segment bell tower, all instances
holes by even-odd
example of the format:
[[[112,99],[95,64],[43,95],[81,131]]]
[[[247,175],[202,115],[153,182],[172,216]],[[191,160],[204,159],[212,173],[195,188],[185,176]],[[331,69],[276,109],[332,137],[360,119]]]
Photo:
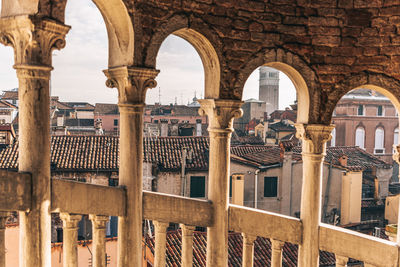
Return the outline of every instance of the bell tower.
[[[269,67],[263,66],[258,70],[260,71],[259,88],[259,100],[266,102],[266,112],[270,115],[271,113],[279,108],[279,71]]]

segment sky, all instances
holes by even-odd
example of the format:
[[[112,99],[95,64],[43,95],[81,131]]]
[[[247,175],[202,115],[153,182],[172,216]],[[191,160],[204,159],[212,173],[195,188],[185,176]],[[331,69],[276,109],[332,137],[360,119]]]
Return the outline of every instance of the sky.
[[[60,51],[56,50],[53,53],[53,68],[51,83],[51,95],[59,96],[61,101],[83,101],[91,103],[117,103],[117,89],[110,89],[105,86],[106,79],[102,71],[107,68],[108,58],[107,32],[102,17],[96,6],[89,0],[68,0],[65,23],[72,27],[66,38],[66,47]],[[193,47],[186,41],[176,36],[171,35],[163,42],[157,57],[157,69],[161,70],[157,78],[158,86],[147,92],[146,103],[152,104],[161,100],[162,105],[171,103],[186,104],[191,101],[195,94],[199,98],[204,97],[204,73],[201,59]],[[13,63],[13,52],[12,48],[0,45],[0,90],[8,90],[18,87],[18,83],[15,72],[12,67]],[[280,77],[280,110],[295,102],[295,89],[289,78],[281,72]],[[246,82],[243,95],[243,100],[251,98],[258,98],[258,70],[255,70]]]

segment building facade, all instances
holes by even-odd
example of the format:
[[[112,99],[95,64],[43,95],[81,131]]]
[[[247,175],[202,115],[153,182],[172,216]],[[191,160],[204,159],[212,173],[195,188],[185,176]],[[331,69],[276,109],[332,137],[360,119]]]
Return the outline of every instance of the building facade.
[[[399,131],[399,120],[397,111],[389,99],[381,94],[372,90],[362,89],[358,89],[347,94],[338,102],[332,118],[332,123],[335,124],[335,129],[333,132],[333,137],[330,143],[331,146],[358,146],[386,161],[392,163],[392,157],[394,150],[393,145],[398,145]]]

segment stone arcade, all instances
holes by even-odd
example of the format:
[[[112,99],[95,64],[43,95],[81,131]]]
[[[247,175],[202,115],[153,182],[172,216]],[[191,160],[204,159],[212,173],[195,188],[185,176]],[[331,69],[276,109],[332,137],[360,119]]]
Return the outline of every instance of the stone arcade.
[[[282,242],[299,244],[299,267],[318,266],[319,249],[335,253],[337,260],[336,266],[345,266],[349,257],[363,261],[365,266],[399,266],[399,243],[388,242],[320,223],[320,195],[321,173],[326,144],[330,137],[332,111],[342,95],[353,89],[362,87],[375,90],[387,96],[399,110],[400,104],[400,27],[400,2],[396,0],[257,0],[93,0],[103,15],[109,42],[109,69],[105,71],[108,86],[117,88],[119,93],[120,123],[120,188],[113,188],[59,181],[50,179],[49,80],[52,67],[51,50],[63,48],[69,27],[63,23],[66,0],[3,0],[0,23],[0,41],[5,45],[12,46],[15,54],[14,66],[19,80],[20,136],[19,174],[2,173],[0,209],[5,211],[16,210],[20,211],[20,266],[50,267],[50,212],[61,212],[64,223],[64,266],[77,266],[76,234],[77,214],[89,214],[93,222],[93,267],[105,266],[105,222],[109,215],[119,216],[118,266],[141,266],[142,219],[156,220],[156,239],[155,266],[165,266],[165,248],[166,226],[169,221],[184,224],[183,266],[192,266],[192,240],[193,226],[207,227],[207,267],[226,267],[227,261],[228,229],[244,235],[243,267],[253,266],[253,243],[257,235],[272,239],[272,267],[282,266]],[[228,204],[229,147],[233,120],[241,116],[242,92],[245,81],[256,68],[263,65],[279,69],[287,74],[297,89],[298,101],[297,132],[303,143],[303,181],[300,220]],[[203,62],[205,74],[205,99],[201,101],[202,110],[209,119],[210,144],[209,201],[196,200],[142,191],[143,114],[146,90],[156,86],[156,58],[161,43],[170,33],[182,37],[195,47]],[[0,230],[0,266],[4,266],[4,230]],[[84,193],[72,196],[71,190]]]

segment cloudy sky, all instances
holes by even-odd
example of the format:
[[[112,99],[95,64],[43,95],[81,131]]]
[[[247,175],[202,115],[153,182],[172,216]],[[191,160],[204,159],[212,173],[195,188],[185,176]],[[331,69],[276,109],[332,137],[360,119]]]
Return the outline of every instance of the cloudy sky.
[[[89,0],[68,0],[66,15],[66,24],[72,26],[71,30],[67,36],[67,46],[60,51],[54,51],[53,63],[54,69],[51,84],[52,95],[59,96],[61,101],[86,101],[92,103],[117,103],[117,90],[105,87],[105,77],[101,70],[107,69],[108,51],[106,29],[101,16],[95,5]],[[147,92],[147,103],[153,103],[161,100],[162,105],[176,102],[180,104],[185,104],[193,98],[195,93],[199,99],[204,95],[204,73],[200,58],[192,46],[181,38],[174,36],[170,36],[163,43],[157,58],[157,69],[162,70],[157,78],[158,87]],[[15,72],[12,68],[13,60],[13,49],[0,45],[0,90],[9,90],[18,86]],[[289,79],[282,72],[280,87],[280,108],[284,108],[293,102],[295,98],[295,90]],[[255,71],[246,83],[243,99],[258,98],[258,71]]]

